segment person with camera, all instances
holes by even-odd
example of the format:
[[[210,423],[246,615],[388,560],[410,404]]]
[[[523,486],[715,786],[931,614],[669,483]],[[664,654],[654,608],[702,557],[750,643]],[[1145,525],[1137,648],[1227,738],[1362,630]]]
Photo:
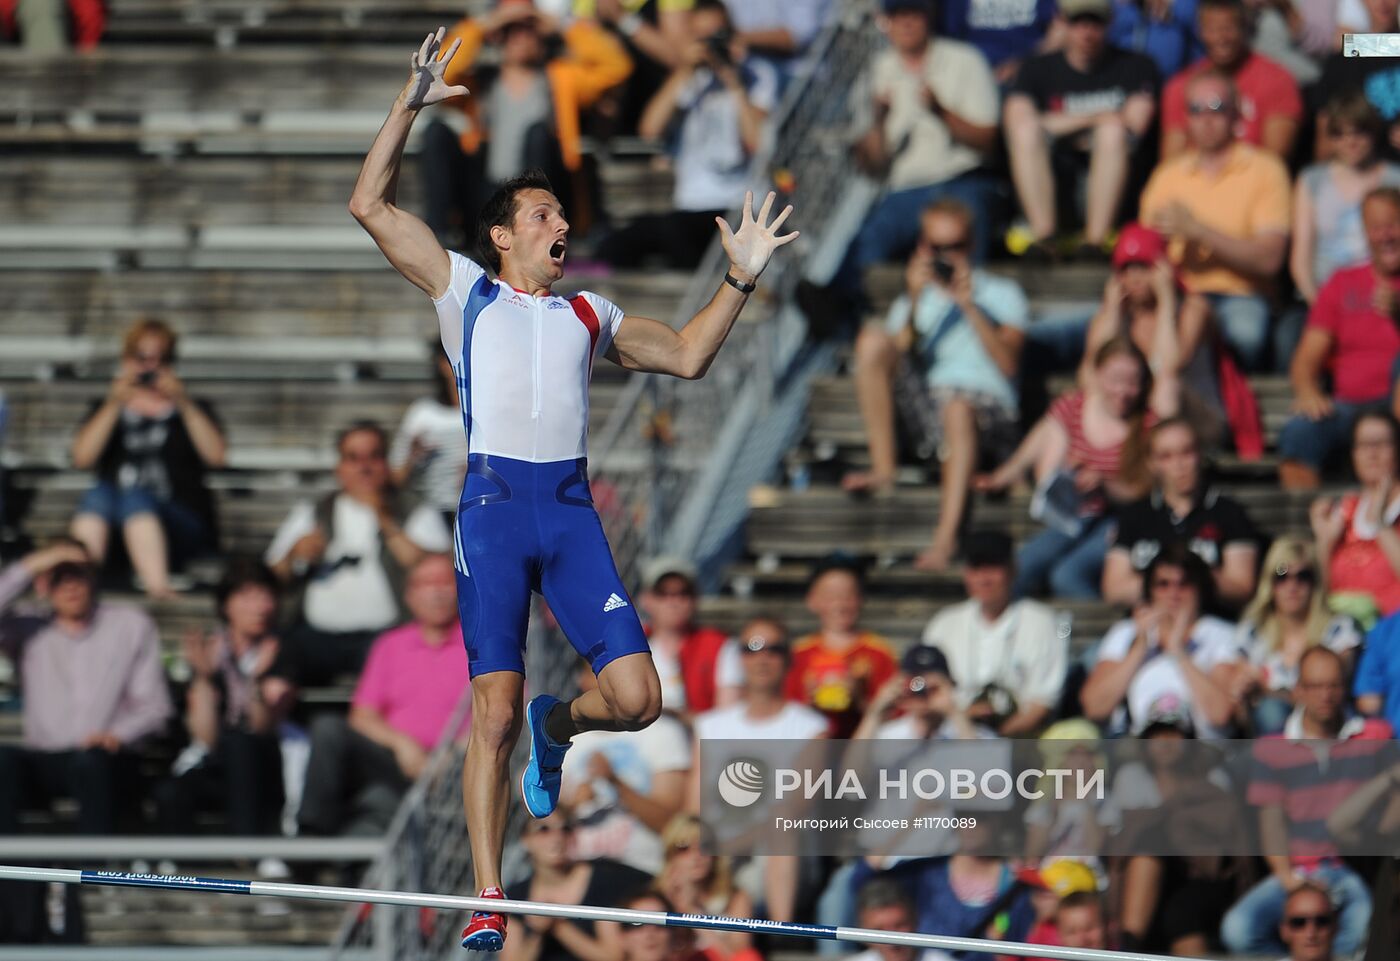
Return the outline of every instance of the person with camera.
[[[923,629],[922,644],[935,646],[946,657],[959,680],[958,700],[972,719],[1007,737],[1033,736],[1052,718],[1062,694],[1068,663],[1068,644],[1057,628],[1054,612],[1047,605],[1030,599],[1014,599],[1012,588],[1015,576],[1014,547],[1011,537],[1002,531],[982,531],[970,533],[964,543],[965,562],[962,578],[968,600],[942,608]]]
[[[1001,462],[1018,442],[1018,374],[1029,311],[1027,299],[1017,283],[973,267],[974,215],[966,205],[953,199],[939,199],[923,210],[919,242],[907,265],[905,292],[892,304],[884,325],[865,325],[855,344],[854,371],[857,397],[868,440],[870,467],[842,479],[846,491],[887,497],[894,489],[897,461],[896,420],[902,421],[917,458],[937,460],[941,474],[941,497],[938,524],[929,547],[919,555],[914,564],[925,570],[945,570],[958,552],[958,537],[967,513],[973,476],[982,457]]]
[[[378,633],[410,619],[404,599],[409,571],[428,554],[449,552],[452,541],[439,513],[428,505],[411,506],[401,501],[391,483],[385,432],[374,422],[358,421],[342,430],[337,441],[336,491],[315,501],[302,501],[292,508],[263,557],[267,564],[292,593],[292,624],[270,673],[304,687],[328,685],[348,675],[357,676]]]
[[[156,599],[173,595],[170,573],[171,560],[185,560],[216,547],[214,501],[204,482],[207,469],[224,467],[227,444],[211,404],[191,398],[173,368],[177,336],[165,322],[147,317],[134,323],[124,334],[120,367],[106,398],[95,403],[71,442],[71,457],[75,469],[96,471],[97,483],[81,498],[69,530],[99,565],[106,557],[113,528],[119,528],[134,572],[147,594]]]
[[[681,62],[643,110],[638,132],[641,137],[673,143],[674,190],[671,211],[641,216],[601,241],[598,258],[616,267],[635,267],[654,256],[673,269],[693,269],[713,239],[716,218],[728,212],[735,197],[754,187],[749,178],[750,161],[759,146],[764,125],[779,96],[779,77],[770,63],[750,56],[736,34],[730,14],[722,0],[697,0],[690,15],[691,43],[682,53]]]

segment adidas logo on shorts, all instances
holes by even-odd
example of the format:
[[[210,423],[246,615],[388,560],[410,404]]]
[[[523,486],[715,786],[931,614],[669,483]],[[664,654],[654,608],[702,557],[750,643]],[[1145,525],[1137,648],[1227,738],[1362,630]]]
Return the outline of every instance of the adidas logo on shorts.
[[[617,609],[629,606],[627,601],[622,598],[616,593],[611,593],[604,606],[603,612],[607,613]]]

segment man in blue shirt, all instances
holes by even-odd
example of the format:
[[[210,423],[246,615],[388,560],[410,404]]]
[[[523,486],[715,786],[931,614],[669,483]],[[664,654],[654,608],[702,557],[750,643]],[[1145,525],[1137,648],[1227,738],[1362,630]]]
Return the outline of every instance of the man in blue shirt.
[[[1353,691],[1357,708],[1363,715],[1384,717],[1395,730],[1400,730],[1400,613],[1383,619],[1367,635],[1363,653],[1355,673]]]

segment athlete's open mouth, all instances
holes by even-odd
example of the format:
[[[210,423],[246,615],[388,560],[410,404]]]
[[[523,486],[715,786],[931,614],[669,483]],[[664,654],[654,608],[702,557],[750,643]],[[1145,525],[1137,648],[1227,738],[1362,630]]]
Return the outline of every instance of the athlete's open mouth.
[[[551,260],[561,264],[564,259],[567,248],[567,242],[561,239],[555,242],[549,249],[549,255]]]

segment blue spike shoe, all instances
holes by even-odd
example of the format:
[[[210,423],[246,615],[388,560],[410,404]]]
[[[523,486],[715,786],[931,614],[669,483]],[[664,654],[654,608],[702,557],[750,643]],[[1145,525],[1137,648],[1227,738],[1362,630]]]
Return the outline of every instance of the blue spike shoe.
[[[530,754],[528,763],[521,776],[521,792],[524,803],[530,814],[537,819],[548,817],[555,809],[560,795],[562,762],[569,745],[559,745],[548,736],[544,727],[548,714],[559,703],[559,699],[547,694],[541,694],[531,699],[526,708],[526,720],[530,741]]]

